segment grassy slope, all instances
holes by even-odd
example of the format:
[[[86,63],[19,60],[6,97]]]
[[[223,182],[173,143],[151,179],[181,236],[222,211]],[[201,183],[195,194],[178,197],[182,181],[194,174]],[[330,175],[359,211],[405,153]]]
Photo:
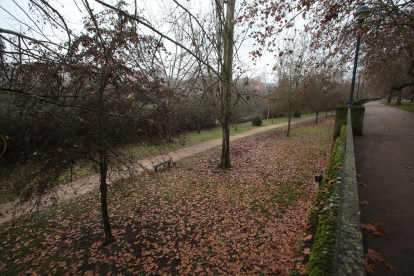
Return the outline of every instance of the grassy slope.
[[[103,247],[98,191],[94,192],[43,211],[39,211],[15,221],[0,226],[0,275],[15,275],[31,273],[58,275],[79,275],[97,273],[101,275],[162,275],[206,274],[283,275],[293,268],[292,258],[294,257],[314,202],[313,179],[314,172],[325,169],[329,155],[333,120],[327,123],[301,128],[293,127],[294,137],[285,138],[281,130],[234,143],[231,148],[233,169],[225,171],[215,169],[220,152],[219,148],[183,160],[175,167],[158,173],[142,175],[134,179],[127,179],[114,184],[111,189],[115,193],[110,196],[110,211],[113,230],[118,242]]]

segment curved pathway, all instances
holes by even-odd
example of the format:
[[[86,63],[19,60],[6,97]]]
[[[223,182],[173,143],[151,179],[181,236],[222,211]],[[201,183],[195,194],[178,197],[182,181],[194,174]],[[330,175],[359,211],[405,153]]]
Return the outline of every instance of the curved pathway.
[[[217,138],[164,154],[141,160],[134,164],[133,172],[129,171],[116,172],[109,175],[108,184],[117,180],[139,174],[145,171],[153,170],[152,166],[167,160],[172,160],[175,162],[183,158],[203,152],[211,148],[221,145],[223,138]],[[56,192],[53,196],[49,195],[44,196],[41,201],[42,202],[41,209],[47,208],[54,204],[68,200],[95,190],[99,188],[99,175],[95,174],[57,187]],[[0,224],[10,221],[30,212],[37,210],[29,204],[20,205],[18,200],[0,205],[0,211],[3,215],[0,218]],[[250,130],[231,135],[230,140],[231,142],[236,140],[269,130],[285,126],[289,123],[286,122],[260,127]],[[291,120],[291,124],[297,124],[315,119],[315,116]]]

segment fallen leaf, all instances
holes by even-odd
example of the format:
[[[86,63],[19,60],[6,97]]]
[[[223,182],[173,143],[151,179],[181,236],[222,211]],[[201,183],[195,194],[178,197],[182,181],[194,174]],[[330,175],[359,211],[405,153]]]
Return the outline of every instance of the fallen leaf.
[[[413,168],[410,166],[406,166],[406,168],[411,169]]]
[[[357,177],[362,177],[362,174],[357,174]]]
[[[366,267],[367,272],[369,272],[374,273],[373,269],[375,268],[375,264],[374,263],[372,264],[367,264]]]
[[[310,248],[305,248],[307,249],[303,250],[302,254],[303,253],[306,255],[310,255]]]
[[[319,208],[318,207],[314,207],[314,210],[319,210]]]
[[[376,232],[374,234],[378,236],[382,236],[386,239],[388,240],[388,237],[384,229],[378,228],[376,228]]]
[[[311,228],[311,225],[308,225],[305,229],[304,231],[306,232],[307,231]]]
[[[335,197],[335,199],[340,199],[339,195],[338,197]]]
[[[309,235],[305,237],[304,236],[303,240],[306,241],[311,239],[313,235]]]
[[[366,260],[366,268],[367,272],[374,273],[373,269],[375,268],[375,263],[371,264],[369,264]],[[365,259],[368,260],[368,258]]]
[[[414,182],[414,179],[409,179],[409,180]]]
[[[370,259],[375,262],[378,260],[379,261],[384,261],[380,254],[371,249],[368,249],[368,253],[365,254],[365,258],[366,257]]]
[[[376,231],[376,227],[373,225],[368,223],[366,224],[361,222],[361,224],[362,228],[366,228],[364,229]]]
[[[365,201],[360,201],[359,200],[360,204],[364,204],[368,205],[368,202],[364,200]]]
[[[298,259],[298,260],[303,261],[305,260],[304,256],[300,256]]]
[[[391,146],[389,147],[395,148],[397,146]]]
[[[383,262],[385,266],[386,267],[390,269],[391,270],[393,270],[395,267],[392,265],[384,261]]]
[[[301,275],[305,275],[307,270],[307,265],[305,264],[306,265],[301,265],[298,269],[298,273]]]
[[[300,262],[296,263],[296,267],[298,271],[299,269],[302,264],[303,263]]]
[[[358,183],[358,185],[365,186],[367,185],[365,184],[361,182],[362,183]]]
[[[320,201],[319,205],[324,205],[324,202],[322,201]]]
[[[339,169],[343,169],[343,166],[342,165],[338,165],[337,168]]]

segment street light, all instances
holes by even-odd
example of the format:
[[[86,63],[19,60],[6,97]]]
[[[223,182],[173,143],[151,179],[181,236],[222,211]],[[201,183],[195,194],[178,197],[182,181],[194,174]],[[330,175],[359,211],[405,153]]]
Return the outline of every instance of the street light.
[[[358,74],[359,81],[358,82],[357,95],[356,99],[358,102],[359,98],[359,91],[360,81],[362,70],[358,71],[359,75]],[[362,98],[362,92],[361,94],[361,100]]]
[[[358,34],[357,39],[357,43],[355,57],[353,73],[351,89],[349,102],[347,106],[348,107],[353,107],[353,97],[355,81],[356,72],[358,59],[358,55],[360,43],[360,39],[361,37],[359,33]],[[370,12],[370,8],[366,6],[362,6],[358,8],[354,14],[354,16],[359,19],[357,19],[360,25],[360,29],[362,29],[362,23],[364,22],[365,18]]]
[[[364,80],[361,85],[361,100],[363,98],[363,94]]]

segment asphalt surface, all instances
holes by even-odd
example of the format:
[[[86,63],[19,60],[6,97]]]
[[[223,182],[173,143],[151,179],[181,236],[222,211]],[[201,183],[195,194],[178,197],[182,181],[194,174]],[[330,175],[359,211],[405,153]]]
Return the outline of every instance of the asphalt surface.
[[[373,272],[366,275],[414,275],[414,139],[414,114],[385,105],[377,101],[365,104],[366,108],[364,122],[363,136],[354,137],[356,166],[358,183],[363,183],[367,186],[358,185],[359,195],[359,200],[368,202],[368,204],[360,204],[361,218],[362,223],[378,222],[384,224],[380,227],[385,230],[388,239],[374,234],[373,230],[363,229],[364,254],[370,249],[380,254],[385,261],[395,267],[392,271],[381,262],[377,261]]]

